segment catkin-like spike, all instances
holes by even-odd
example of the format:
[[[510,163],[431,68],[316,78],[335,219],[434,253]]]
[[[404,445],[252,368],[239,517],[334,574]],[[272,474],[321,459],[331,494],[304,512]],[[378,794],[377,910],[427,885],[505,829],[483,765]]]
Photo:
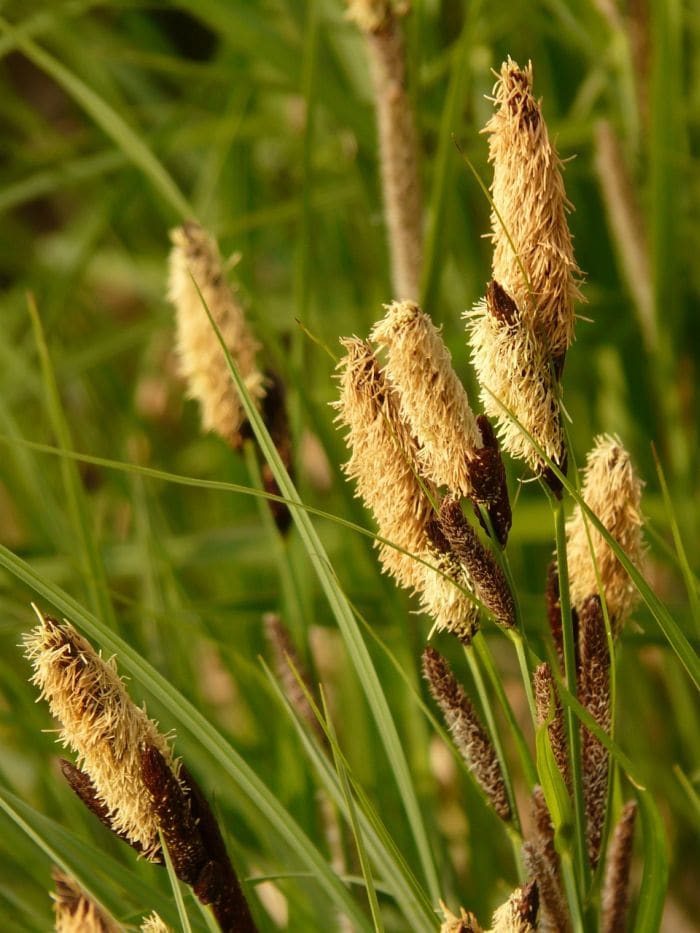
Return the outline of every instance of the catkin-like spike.
[[[478,507],[474,504],[475,512],[480,523],[489,536],[493,532],[501,547],[505,548],[512,523],[512,513],[509,499],[505,469],[496,435],[488,418],[483,414],[476,417],[477,424],[484,444],[476,453],[476,460],[471,469],[471,477],[475,492],[475,501],[487,504],[487,510],[492,529],[488,527]]]
[[[616,435],[602,435],[595,438],[594,446],[587,456],[581,492],[582,498],[637,568],[641,567],[644,558],[643,521],[640,507],[643,484],[636,473],[629,455]],[[582,509],[577,505],[567,523],[567,555],[572,603],[578,609],[591,594],[599,592],[596,571],[597,567],[614,635],[617,635],[640,595],[612,550],[589,520],[588,535]]]
[[[483,131],[489,135],[489,158],[494,170],[492,186],[493,206],[491,221],[494,247],[493,276],[514,299],[525,320],[536,333],[541,334],[553,358],[561,362],[574,337],[574,303],[581,299],[578,284],[580,273],[575,260],[566,214],[572,208],[565,195],[561,160],[550,141],[540,105],[532,94],[532,64],[523,69],[510,59],[502,65],[494,90],[495,111]]]
[[[55,884],[55,892],[51,895],[54,901],[55,929],[56,933],[122,933],[123,928],[114,921],[100,906],[90,899],[75,881],[54,866],[52,873]]]
[[[301,677],[310,694],[312,694],[311,680],[304,664],[295,647],[289,632],[277,613],[266,613],[263,617],[264,632],[273,655],[275,674],[289,702],[300,717],[316,735],[323,745],[326,741],[325,734],[296,676]]]
[[[551,720],[547,730],[551,748],[558,768],[567,786],[571,791],[571,780],[567,741],[563,711],[549,663],[543,662],[535,670],[533,677],[533,686],[535,701],[538,727]]]
[[[532,795],[532,818],[534,827],[532,840],[525,843],[523,847],[523,858],[529,873],[537,882],[540,896],[541,915],[538,929],[550,933],[568,933],[571,927],[569,913],[561,880],[560,862],[554,841],[554,830],[542,788],[536,785]]]
[[[369,344],[357,338],[341,340],[347,354],[339,361],[341,398],[334,404],[338,412],[337,421],[348,430],[346,441],[352,455],[344,467],[347,477],[356,480],[357,494],[374,515],[380,535],[403,549],[407,554],[385,544],[378,544],[380,563],[401,585],[410,588],[420,588],[424,575],[424,568],[411,555],[422,556],[428,544],[427,529],[434,509],[417,476],[417,446],[400,415],[398,397],[395,389],[385,378]],[[435,489],[428,484],[426,488],[435,496]]]
[[[516,889],[506,902],[493,913],[491,930],[487,933],[534,933],[537,929],[537,918],[539,910],[539,893],[537,881],[531,881]]]
[[[370,339],[386,349],[386,373],[399,392],[401,412],[419,444],[418,459],[421,474],[439,486],[447,487],[454,495],[475,498],[470,467],[483,444],[481,434],[464,389],[452,366],[451,356],[438,330],[427,315],[414,302],[404,301],[387,304],[385,317],[376,324],[370,334]]]
[[[605,875],[602,894],[601,919],[601,933],[618,933],[625,930],[629,896],[629,880],[637,805],[635,801],[628,801],[624,806],[613,833],[607,854]]]
[[[402,33],[397,17],[398,5],[384,0],[348,0],[348,15],[354,19],[365,34],[370,61],[376,108],[385,219],[388,234],[394,294],[401,299],[418,299],[423,247],[422,189],[419,166],[419,148],[412,106],[407,90],[405,51]]]
[[[611,725],[610,684],[610,658],[600,598],[592,595],[582,606],[579,613],[579,646],[580,658],[579,681],[579,699],[603,730],[609,734]],[[609,766],[609,753],[592,733],[582,726],[582,762],[583,784],[587,826],[587,839],[590,862],[594,869],[598,862],[606,810]]]
[[[227,281],[216,242],[198,223],[189,222],[171,232],[172,247],[167,296],[176,309],[177,344],[181,373],[187,381],[189,394],[200,403],[203,428],[217,433],[234,448],[240,445],[245,416],[237,390],[228,367],[228,362],[205,310],[205,304],[219,329],[225,345],[237,365],[245,385],[253,399],[261,400],[265,393],[265,381],[255,359],[260,346],[252,336],[240,305]]]
[[[511,810],[501,766],[492,743],[465,692],[454,676],[446,660],[433,647],[427,646],[423,652],[423,673],[433,697],[440,707],[451,735],[464,760],[496,812],[505,821],[511,820]]]
[[[471,357],[481,389],[480,398],[487,415],[495,419],[501,444],[513,457],[523,459],[537,472],[542,474],[556,491],[558,484],[548,472],[548,467],[524,431],[528,432],[548,457],[565,469],[565,448],[560,416],[558,389],[551,366],[547,347],[505,292],[498,281],[494,280],[488,286],[486,297],[464,314],[471,348]],[[509,415],[516,417],[519,425]]]
[[[172,933],[171,928],[167,926],[160,916],[155,911],[144,919],[141,924],[141,933]]]
[[[423,557],[430,566],[424,566],[424,573],[420,588],[420,599],[421,609],[433,618],[437,631],[445,630],[455,635],[463,644],[469,645],[478,628],[478,605],[463,591],[472,592],[474,584],[450,551],[431,546]]]
[[[117,672],[114,659],[104,660],[68,622],[61,623],[36,611],[41,623],[24,637],[25,654],[34,668],[32,680],[49,704],[51,712],[61,723],[60,741],[78,754],[78,766],[89,778],[97,792],[97,799],[104,804],[113,831],[139,846],[148,859],[159,857],[158,824],[141,776],[140,750],[149,745],[157,748],[172,770],[176,768],[166,737],[160,734],[155,723],[131,701]]]
[[[491,613],[497,623],[507,628],[512,627],[516,621],[514,600],[504,573],[489,550],[480,542],[476,533],[464,516],[459,502],[455,499],[446,498],[442,503],[440,509],[440,524],[454,556],[465,568],[478,598]]]

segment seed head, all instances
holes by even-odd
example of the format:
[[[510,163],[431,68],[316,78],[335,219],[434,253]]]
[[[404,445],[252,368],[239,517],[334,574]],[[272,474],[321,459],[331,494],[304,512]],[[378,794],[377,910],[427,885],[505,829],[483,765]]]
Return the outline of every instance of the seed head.
[[[401,412],[420,446],[418,461],[422,474],[437,485],[446,487],[455,495],[474,498],[474,488],[470,475],[470,465],[475,462],[477,452],[483,445],[481,434],[464,389],[452,366],[451,357],[437,329],[427,315],[413,302],[405,301],[388,304],[385,317],[374,326],[369,338],[387,350],[386,373],[399,392]]]
[[[55,891],[52,895],[54,901],[55,929],[56,933],[121,933],[121,927],[113,921],[111,917],[83,891],[75,881],[57,868],[53,868],[52,873],[55,884]]]
[[[537,918],[539,910],[539,893],[536,881],[531,881],[521,887],[515,889],[507,901],[496,910],[492,918],[492,927],[489,933],[534,933],[537,929]]]
[[[172,933],[171,928],[167,926],[157,913],[155,911],[143,920],[141,926],[141,933]]]
[[[256,355],[260,347],[251,334],[240,305],[227,282],[216,242],[202,227],[192,221],[170,232],[173,245],[170,256],[168,298],[176,309],[177,343],[181,373],[187,382],[190,396],[200,403],[203,428],[219,434],[226,442],[235,447],[240,445],[245,416],[239,396],[228,367],[228,362],[205,310],[205,304],[213,318],[251,396],[258,401],[265,395],[265,380],[256,363]]]
[[[463,644],[469,645],[478,628],[478,605],[465,591],[472,593],[474,584],[451,552],[431,546],[424,557],[429,566],[423,566],[424,573],[420,588],[420,597],[421,609],[432,618],[438,631],[446,630],[455,635]]]
[[[571,781],[566,733],[563,712],[559,697],[549,664],[545,662],[536,667],[533,677],[533,683],[538,727],[549,721],[548,736],[553,754],[558,768],[568,788],[571,789]]]
[[[561,361],[574,335],[574,303],[581,299],[578,284],[580,273],[574,258],[572,242],[566,216],[571,207],[565,195],[561,160],[550,141],[539,103],[532,94],[532,64],[523,69],[510,59],[502,65],[494,90],[495,111],[484,130],[489,136],[489,159],[495,170],[492,184],[493,206],[491,221],[494,247],[493,276],[514,299],[528,325],[542,337],[552,356]]]
[[[93,785],[95,798],[104,807],[112,830],[141,849],[148,859],[157,859],[160,852],[158,825],[141,777],[141,751],[148,745],[157,748],[172,771],[176,768],[167,739],[159,733],[155,722],[131,701],[117,672],[114,659],[104,660],[68,622],[61,623],[36,611],[41,623],[24,637],[25,654],[34,668],[32,680],[48,703],[51,712],[61,724],[59,741],[77,753],[79,768]]]
[[[433,697],[440,707],[451,735],[464,760],[496,812],[505,821],[511,820],[511,810],[500,764],[493,745],[469,699],[452,672],[446,660],[434,649],[428,646],[423,650],[423,673]]]
[[[523,845],[523,859],[529,876],[536,881],[540,897],[541,912],[538,929],[547,933],[569,933],[571,926],[568,908],[561,880],[560,859],[555,847],[553,826],[542,788],[536,785],[532,795],[532,821],[534,826],[531,840]]]
[[[637,805],[635,801],[629,801],[624,805],[619,819],[613,832],[607,855],[605,876],[602,893],[601,922],[602,933],[612,933],[625,929],[629,895],[629,880]]]
[[[629,455],[615,435],[601,435],[596,438],[593,449],[588,453],[581,492],[583,499],[614,539],[618,542],[634,565],[640,569],[644,559],[643,522],[640,506],[643,483],[636,474]],[[638,600],[638,594],[628,575],[609,546],[588,521],[588,535],[581,509],[577,506],[567,523],[567,554],[572,604],[578,609],[591,594],[599,592],[596,574],[597,566],[614,634],[618,634],[622,625]]]
[[[347,353],[339,363],[340,400],[334,404],[338,412],[337,421],[348,430],[346,442],[351,451],[351,457],[344,467],[347,477],[356,481],[357,494],[374,515],[380,536],[402,548],[407,554],[385,544],[378,544],[380,561],[385,571],[391,574],[405,588],[421,588],[425,574],[422,566],[412,555],[422,556],[428,547],[427,527],[434,511],[426,489],[435,495],[434,486],[419,483],[417,471],[418,446],[400,415],[398,394],[382,373],[369,344],[357,338],[342,340]]]
[[[564,459],[564,441],[560,418],[558,387],[552,370],[548,348],[497,280],[488,286],[486,297],[465,313],[472,360],[481,389],[480,398],[486,414],[495,419],[501,444],[514,458],[524,459],[537,473],[545,473],[547,466],[525,433],[530,434],[549,458],[561,465]],[[522,428],[511,418],[509,413],[515,416]]]

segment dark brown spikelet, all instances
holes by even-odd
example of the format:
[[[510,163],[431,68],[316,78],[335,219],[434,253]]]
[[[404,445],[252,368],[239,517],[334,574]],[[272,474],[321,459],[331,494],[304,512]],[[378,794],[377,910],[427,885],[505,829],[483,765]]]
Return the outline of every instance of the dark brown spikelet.
[[[618,933],[625,930],[629,895],[629,880],[637,805],[635,801],[628,801],[624,806],[614,830],[608,850],[605,875],[602,894],[601,921],[601,933]]]
[[[536,667],[533,677],[533,684],[538,726],[542,726],[545,722],[549,722],[548,729],[549,742],[558,768],[568,788],[571,792],[571,780],[566,732],[563,711],[551,669],[548,663],[544,662]]]
[[[580,659],[579,682],[579,699],[601,728],[608,734],[611,726],[610,689],[610,658],[600,598],[596,595],[586,600],[581,607],[579,615],[579,641]],[[594,869],[600,857],[600,848],[605,816],[608,783],[609,755],[607,751],[594,735],[582,726],[582,763],[589,857]]]
[[[548,566],[545,590],[546,605],[549,625],[559,662],[560,669],[563,675],[565,669],[564,652],[561,609],[559,587],[558,569],[556,560],[552,560]],[[573,638],[575,649],[576,670],[579,668],[578,651],[578,614],[575,608],[572,609]]]
[[[480,541],[476,533],[464,516],[459,501],[447,497],[442,503],[440,509],[440,526],[453,554],[466,569],[478,598],[491,613],[497,623],[507,628],[512,627],[515,623],[515,604],[505,576],[492,554]]]
[[[290,703],[299,716],[325,745],[326,739],[323,730],[294,672],[301,677],[309,692],[312,693],[310,677],[293,643],[289,632],[278,614],[268,612],[263,618],[265,635],[273,655],[275,672],[285,694]]]
[[[189,772],[181,766],[180,779],[175,778],[158,750],[147,746],[142,753],[142,779],[150,797],[155,815],[177,877],[191,886],[201,902],[211,906],[222,933],[255,933],[256,929],[249,908],[230,862],[218,825],[206,800]]]
[[[87,808],[96,816],[105,827],[131,846],[139,854],[143,854],[143,846],[137,841],[130,839],[126,833],[115,830],[112,824],[109,808],[100,798],[96,789],[88,774],[83,771],[66,759],[58,759],[62,774],[73,791]],[[158,862],[162,861],[162,857],[156,852],[151,857],[151,861]]]
[[[288,473],[294,478],[292,446],[286,403],[286,395],[284,385],[276,373],[270,371],[266,372],[266,394],[262,401],[262,416],[277,451]],[[268,506],[278,529],[282,534],[286,534],[291,524],[291,514],[284,503],[268,499]],[[280,496],[280,490],[268,463],[264,462],[260,468],[265,492]]]
[[[533,827],[532,839],[523,845],[523,858],[529,874],[537,881],[540,897],[541,915],[538,929],[546,933],[568,933],[571,927],[568,909],[561,880],[560,861],[554,842],[554,831],[550,815],[542,789],[537,785],[533,791],[531,804]]]
[[[504,821],[511,820],[511,810],[500,764],[492,743],[466,694],[455,678],[446,660],[434,649],[428,646],[424,649],[422,658],[424,676],[428,683],[431,694],[439,706],[452,737],[464,760],[496,812]]]
[[[501,547],[505,547],[512,522],[512,513],[509,498],[505,471],[496,434],[487,416],[482,414],[477,416],[476,421],[482,438],[483,446],[477,450],[470,468],[470,474],[476,500],[486,505],[493,530]],[[475,512],[486,533],[491,534],[479,511],[475,506]]]

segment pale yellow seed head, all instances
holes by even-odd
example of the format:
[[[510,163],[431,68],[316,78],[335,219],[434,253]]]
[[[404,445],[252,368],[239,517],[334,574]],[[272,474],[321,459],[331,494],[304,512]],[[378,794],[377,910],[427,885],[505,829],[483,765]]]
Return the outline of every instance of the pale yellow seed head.
[[[121,933],[122,928],[92,900],[88,896],[74,880],[55,867],[52,873],[56,888],[52,895],[54,901],[55,929],[56,933]]]
[[[265,395],[265,380],[257,365],[256,356],[260,346],[252,336],[241,307],[226,279],[216,241],[198,224],[191,222],[171,231],[172,245],[167,297],[176,309],[177,343],[181,374],[187,382],[189,394],[200,403],[203,428],[217,433],[232,446],[238,445],[245,415],[222,348],[205,310],[205,304],[213,318],[251,396],[258,401]]]
[[[542,470],[545,465],[533,444],[507,412],[512,413],[550,458],[559,464],[564,445],[556,382],[551,369],[548,349],[520,314],[516,313],[510,321],[499,318],[492,307],[492,289],[489,294],[464,315],[471,349],[471,357],[481,389],[480,398],[486,414],[496,420],[498,436],[502,446],[513,457],[525,460],[535,472]]]
[[[40,697],[48,701],[51,713],[60,723],[59,741],[78,755],[77,765],[92,779],[99,799],[108,807],[112,829],[142,848],[145,857],[153,857],[159,850],[158,826],[141,776],[140,752],[147,745],[155,747],[175,770],[168,741],[145,712],[131,701],[117,672],[114,659],[104,660],[68,622],[60,623],[36,611],[41,623],[24,637],[25,654],[32,664],[34,672],[31,681],[41,690]]]
[[[155,911],[143,920],[141,926],[141,933],[171,933],[171,928],[167,926],[157,913]]]
[[[642,566],[645,552],[641,506],[642,482],[636,473],[629,455],[615,435],[602,435],[595,439],[594,446],[587,456],[581,492],[583,499],[638,569]],[[596,564],[614,633],[616,634],[640,597],[628,575],[609,546],[588,521],[590,544],[581,510],[578,505],[567,522],[567,554],[570,592],[574,607],[580,609],[588,597],[599,592],[595,569]]]
[[[427,529],[433,513],[432,503],[417,478],[416,465],[418,448],[400,415],[398,397],[395,389],[385,378],[369,344],[356,337],[341,341],[347,352],[339,364],[340,398],[334,405],[338,413],[336,421],[347,429],[346,442],[351,452],[350,460],[342,467],[348,478],[356,481],[356,493],[373,513],[380,535],[405,550],[407,554],[383,544],[378,544],[380,561],[385,570],[406,588],[421,588],[424,575],[424,567],[410,555],[422,556],[428,545]],[[434,495],[436,491],[427,483],[428,490]]]
[[[494,912],[492,919],[492,927],[488,933],[536,933],[537,927],[538,901],[538,894],[536,885],[532,882],[522,887],[516,888],[507,901]]]
[[[464,590],[471,592],[471,584],[457,560],[450,553],[441,553],[432,547],[422,556],[430,566],[423,566],[423,578],[420,588],[420,608],[432,618],[438,631],[449,631],[465,643],[469,643],[478,628],[479,609],[476,603]]]
[[[489,160],[493,165],[494,175],[492,185],[493,207],[491,220],[494,249],[493,276],[515,300],[531,327],[543,334],[553,356],[563,356],[574,337],[574,302],[581,300],[578,284],[580,272],[574,258],[572,242],[566,216],[570,206],[565,194],[561,160],[550,141],[539,103],[532,94],[532,64],[523,69],[510,59],[502,65],[494,90],[495,112],[484,128],[489,137]]]
[[[421,473],[437,485],[446,487],[456,495],[468,497],[474,495],[468,467],[483,443],[480,432],[463,386],[452,367],[451,356],[433,322],[414,302],[405,301],[387,304],[385,317],[374,326],[369,338],[386,350],[386,374],[399,391],[401,412],[420,447],[417,458]]]

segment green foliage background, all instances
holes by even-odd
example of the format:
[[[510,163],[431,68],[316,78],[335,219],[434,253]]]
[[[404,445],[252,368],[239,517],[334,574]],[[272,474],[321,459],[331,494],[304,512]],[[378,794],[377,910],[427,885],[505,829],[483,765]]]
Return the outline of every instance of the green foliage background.
[[[306,504],[370,527],[338,470],[346,452],[332,425],[333,360],[340,334],[365,334],[391,295],[381,207],[373,106],[363,41],[338,0],[155,2],[30,2],[0,4],[0,69],[4,154],[0,169],[0,442],[0,543],[32,568],[47,590],[39,596],[6,555],[0,575],[0,796],[66,859],[118,916],[132,922],[154,906],[175,923],[165,872],[140,862],[92,822],[58,777],[48,712],[35,699],[17,643],[32,623],[30,599],[47,609],[59,586],[125,641],[211,722],[326,857],[317,811],[315,770],[258,658],[268,656],[260,616],[279,609],[326,691],[337,736],[350,768],[422,885],[426,880],[374,720],[298,532],[282,549],[255,497],[198,481],[252,485],[245,461],[199,431],[197,412],[174,375],[171,310],[163,299],[169,228],[194,214],[219,237],[225,254],[241,253],[234,273],[253,325],[287,386],[297,455],[296,484]],[[423,148],[428,231],[423,306],[443,328],[459,373],[474,392],[460,313],[482,294],[489,276],[488,203],[460,154],[489,182],[484,136],[494,69],[507,55],[535,65],[535,89],[566,165],[577,259],[587,275],[586,298],[563,380],[573,449],[580,464],[596,432],[619,432],[645,478],[651,547],[648,577],[678,626],[697,648],[698,458],[698,133],[700,129],[699,8],[672,0],[589,2],[459,3],[415,0],[406,27],[412,86]],[[421,712],[418,661],[429,625],[378,571],[370,540],[327,518],[313,518],[342,589],[370,626],[367,642],[403,746],[435,859],[441,894],[454,907],[460,902],[485,919],[517,881],[507,839],[463,772],[442,787],[428,761],[433,727]],[[698,711],[691,681],[645,608],[623,634],[619,661],[617,738],[661,809],[670,861],[669,929],[679,930],[698,909]],[[178,750],[214,798],[244,877],[273,876],[288,899],[291,930],[325,929],[334,915],[333,898],[197,734],[173,717],[161,690],[146,674],[129,685],[166,729],[178,730]],[[596,123],[607,118],[619,134],[639,211],[658,336],[645,346],[596,175]],[[50,924],[50,857],[13,819],[0,814],[0,918],[3,931],[43,930]],[[537,484],[520,487],[509,551],[533,648],[545,654],[544,574],[553,546],[551,514]],[[50,445],[192,478],[191,486],[56,455],[27,443]],[[515,657],[507,641],[489,628],[486,632],[516,711],[527,717]],[[32,293],[55,377],[55,388],[29,311]],[[447,637],[437,642],[469,684],[464,658]],[[663,499],[651,446],[659,451],[675,514]],[[379,887],[388,930],[405,928]],[[509,465],[513,491],[521,467]]]

